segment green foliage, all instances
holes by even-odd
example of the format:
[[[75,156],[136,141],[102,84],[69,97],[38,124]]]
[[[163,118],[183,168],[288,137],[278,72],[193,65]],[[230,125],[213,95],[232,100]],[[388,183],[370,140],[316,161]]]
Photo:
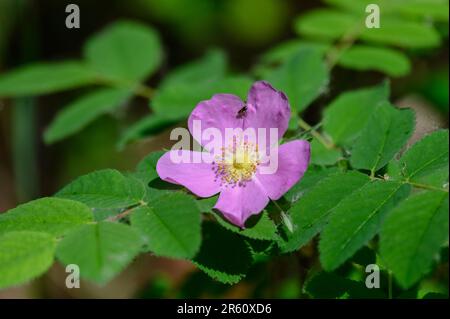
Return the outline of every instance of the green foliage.
[[[321,234],[321,238],[319,246],[321,263],[325,270],[334,270],[350,257],[371,239],[378,231],[386,215],[396,202],[407,195],[410,188],[399,183],[382,181],[373,181],[365,185],[352,193],[343,199],[330,216],[328,223]]]
[[[174,120],[187,117],[197,104],[201,101],[209,99],[218,92],[233,94],[245,99],[248,91],[253,81],[249,78],[245,76],[227,76],[214,81],[207,77],[191,82],[174,83],[167,86],[163,84],[161,88],[155,96],[151,104],[156,113],[163,118]]]
[[[356,281],[340,276],[335,273],[320,272],[320,273],[313,275],[307,282],[305,286],[305,292],[312,297],[320,299],[343,299],[352,298],[359,299],[382,298],[386,297],[377,289],[368,289],[364,283]]]
[[[56,198],[42,198],[21,205],[0,215],[0,235],[12,231],[23,231],[44,232],[56,236],[62,235],[68,231],[81,225],[89,223],[93,220],[93,215],[91,210],[86,205],[72,200]]]
[[[84,54],[88,62],[93,69],[98,72],[101,76],[122,81],[139,81],[155,71],[159,66],[162,60],[162,50],[157,33],[153,30],[147,27],[134,22],[125,21],[121,21],[106,28],[90,39],[86,44],[84,50]]]
[[[217,221],[225,228],[246,237],[258,240],[275,240],[278,238],[276,225],[274,223],[269,217],[267,212],[263,212],[260,216],[254,216],[249,219],[247,223],[248,227],[243,230],[236,226],[231,224],[227,221],[225,221],[222,217],[215,213],[213,213]]]
[[[409,73],[411,67],[410,62],[406,55],[399,51],[387,48],[362,45],[355,45],[343,52],[338,61],[339,65],[349,68],[361,71],[376,70],[384,73],[393,77],[398,77],[403,76]]]
[[[399,282],[404,288],[408,288],[418,281],[422,276],[430,271],[430,267],[441,247],[448,239],[449,227],[449,213],[448,193],[436,191],[428,191],[416,194],[408,198],[394,209],[383,225],[381,236],[380,250],[383,260],[392,271]]]
[[[177,120],[171,120],[155,114],[151,114],[144,117],[130,126],[123,132],[121,137],[117,143],[117,147],[121,150],[128,144],[144,138],[149,137],[160,132],[164,129],[168,127],[177,123]]]
[[[304,49],[299,51],[288,59],[271,73],[266,75],[266,79],[278,89],[282,90],[287,96],[294,112],[304,110],[325,88],[328,83],[329,74],[326,66],[322,59],[322,55],[318,50],[312,49]]]
[[[398,162],[393,162],[393,164],[397,166],[399,171],[396,177],[417,183],[423,183],[442,187],[445,182],[448,181],[449,144],[449,135],[448,130],[441,130],[432,133],[426,136],[405,152]]]
[[[321,231],[326,224],[330,215],[339,205],[348,196],[368,183],[369,179],[366,175],[355,172],[337,173],[322,179],[306,192],[299,201],[294,204],[290,210],[291,217],[295,227],[294,232],[290,234],[287,241],[279,243],[283,251],[294,251],[310,241],[313,237]]]
[[[0,289],[21,284],[26,282],[42,274],[52,265],[56,241],[49,235],[44,233],[27,231],[18,231],[4,234],[0,236]]]
[[[118,273],[138,254],[143,243],[142,238],[138,232],[127,225],[108,222],[101,222],[96,224],[86,225],[68,234],[62,241],[58,243],[56,254],[57,258],[66,265],[71,264],[79,265],[81,277],[100,283],[105,283]]]
[[[249,247],[242,237],[235,233],[225,229],[215,223],[207,222],[203,222],[202,244],[199,252],[193,261],[200,269],[215,279],[221,282],[231,284],[235,283],[242,279],[246,274],[251,263],[252,259]]]
[[[380,265],[383,277],[392,271],[397,281],[395,296],[422,296],[426,292],[418,293],[422,278],[445,260],[437,258],[448,237],[448,130],[435,131],[402,152],[414,129],[414,113],[408,109],[399,109],[389,103],[389,79],[373,87],[358,88],[342,93],[328,86],[335,65],[357,71],[377,71],[392,77],[406,76],[411,70],[408,53],[419,57],[439,45],[441,39],[434,27],[434,22],[448,23],[448,2],[437,0],[429,3],[424,0],[405,1],[373,0],[384,8],[380,29],[365,28],[365,8],[369,0],[326,0],[331,7],[311,10],[296,20],[294,28],[303,38],[292,39],[268,50],[251,70],[253,75],[269,82],[288,96],[292,110],[289,129],[283,140],[308,139],[311,143],[311,162],[303,178],[277,201],[272,200],[262,213],[251,217],[243,229],[231,224],[214,207],[219,196],[200,199],[182,187],[160,180],[155,165],[164,152],[154,152],[145,157],[132,172],[123,173],[113,169],[100,170],[80,177],[63,188],[52,197],[39,199],[19,206],[0,215],[0,289],[22,284],[44,273],[51,265],[55,257],[64,264],[78,264],[84,279],[105,284],[121,271],[140,253],[189,260],[204,272],[199,277],[204,281],[208,276],[216,280],[210,287],[211,293],[223,292],[228,286],[216,283],[235,284],[248,275],[252,281],[260,270],[264,279],[256,288],[268,281],[267,265],[284,253],[290,264],[294,257],[302,264],[307,255],[310,270],[302,292],[297,277],[291,294],[320,298],[385,298],[384,292],[367,289],[363,282],[365,265],[372,263]],[[115,112],[135,95],[149,100],[149,113],[123,131],[117,145],[121,150],[129,143],[154,135],[173,125],[183,123],[196,105],[218,93],[232,93],[245,100],[254,80],[250,75],[231,72],[224,52],[217,50],[208,52],[199,59],[154,77],[156,88],[147,87],[143,81],[155,74],[162,63],[163,53],[158,34],[151,28],[133,22],[121,21],[107,27],[89,39],[84,48],[84,62],[39,63],[19,68],[0,76],[0,97],[46,94],[87,85],[96,85],[94,89],[66,105],[44,133],[46,143],[54,143],[78,132],[102,114]],[[312,126],[297,117],[311,105],[325,105],[322,121]],[[292,222],[292,232],[285,226]]]
[[[330,136],[335,144],[349,146],[355,140],[364,128],[370,117],[374,111],[380,104],[384,103],[388,100],[389,92],[388,84],[386,82],[378,86],[342,93],[325,109],[323,121],[323,127],[325,132]]]
[[[88,94],[71,103],[60,112],[45,132],[44,137],[46,143],[53,143],[76,133],[86,126],[95,119],[101,115],[111,111],[125,102],[130,95],[130,92],[126,90],[112,89],[102,89]]]
[[[328,148],[316,139],[311,140],[311,163],[318,165],[331,165],[335,164],[338,160],[342,158],[342,154],[340,150],[335,148]]]
[[[385,166],[404,145],[408,140],[412,134],[414,129],[415,119],[413,111],[406,109],[400,110],[386,103],[379,106],[369,119],[367,126],[362,130],[360,135],[355,142],[352,152],[350,162],[353,167],[357,169],[366,169],[374,172]]]
[[[58,192],[55,196],[79,201],[93,208],[102,208],[106,209],[119,208],[123,208],[138,204],[144,198],[145,192],[144,185],[138,180],[132,177],[126,177],[117,170],[109,169],[105,169],[81,176]]]
[[[148,204],[150,206],[142,206],[134,210],[131,216],[131,225],[141,231],[145,237],[147,249],[157,255],[178,258],[190,258],[194,257],[200,247],[201,239],[201,227],[200,212],[195,203],[194,199],[185,194],[179,193],[160,196],[155,201]]]
[[[94,83],[95,79],[95,74],[85,65],[79,62],[66,61],[68,62],[50,63],[42,63],[25,66],[4,75],[0,76],[0,97],[17,96],[34,95],[51,93],[55,91],[64,90]]]

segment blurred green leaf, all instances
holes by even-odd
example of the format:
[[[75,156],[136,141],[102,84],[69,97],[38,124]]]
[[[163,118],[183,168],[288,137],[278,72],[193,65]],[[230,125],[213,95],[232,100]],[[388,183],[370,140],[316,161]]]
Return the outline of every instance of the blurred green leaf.
[[[410,187],[404,186],[400,183],[375,180],[358,189],[344,199],[333,211],[330,216],[328,223],[322,232],[319,247],[321,263],[325,270],[334,270],[354,254],[371,239],[378,231],[386,215],[395,203],[407,195]]]
[[[44,273],[53,263],[56,241],[51,235],[37,232],[20,231],[3,234],[0,238],[0,289],[22,284]]]
[[[352,149],[351,154],[350,162],[353,167],[357,169],[366,169],[374,172],[386,165],[394,156],[406,143],[414,131],[415,123],[415,116],[413,111],[409,109],[398,109],[388,103],[379,105],[369,120],[367,125],[356,140]]]
[[[393,77],[400,77],[409,73],[411,66],[408,57],[404,54],[402,52],[387,48],[377,47],[362,45],[354,45],[343,52],[339,59],[338,64],[344,67],[361,71],[374,70],[382,72]]]
[[[8,73],[0,75],[0,97],[46,94],[90,84],[94,84],[96,80],[95,74],[82,63],[70,61],[55,63],[39,63],[23,66]]]
[[[329,134],[335,143],[341,145],[350,145],[361,132],[366,125],[371,115],[379,104],[388,101],[389,93],[389,86],[387,82],[383,82],[382,84],[372,87],[346,92],[339,95],[324,111],[323,126],[324,131]]]
[[[369,0],[324,0],[328,3],[356,13],[364,12],[368,4],[377,4],[380,8],[383,15],[397,15],[399,14],[403,16],[413,18],[417,17],[425,19],[426,18],[431,18],[438,21],[448,21],[448,0]]]
[[[92,211],[85,205],[78,202],[65,199],[53,198],[41,198],[18,206],[0,215],[0,234],[12,231],[35,231],[48,233],[55,236],[59,236],[78,226],[93,221],[93,216]]]
[[[357,172],[351,172],[347,173],[336,173],[324,178],[315,184],[299,201],[292,205],[289,211],[294,227],[294,232],[288,235],[287,241],[280,242],[279,244],[283,251],[288,252],[296,250],[307,243],[317,234],[321,231],[327,222],[330,214],[346,197],[350,196],[353,192],[362,187],[369,181],[368,176]]]
[[[50,144],[65,138],[79,131],[101,115],[113,110],[125,102],[131,94],[129,91],[116,89],[101,89],[83,96],[68,105],[61,111],[57,115],[45,132],[44,137],[45,141]]]
[[[247,271],[251,264],[252,258],[249,248],[242,236],[225,229],[216,223],[210,222],[204,222],[202,235],[203,241],[199,252],[193,261],[199,268],[211,277],[221,282],[231,284],[236,283],[246,276]]]
[[[177,258],[192,258],[197,252],[200,246],[201,240],[201,223],[200,212],[195,203],[194,199],[188,195],[180,193],[173,193],[158,198],[147,206],[143,206],[134,210],[131,216],[131,225],[135,228],[139,229],[145,237],[145,241],[148,249],[156,255]]]
[[[207,52],[204,56],[197,60],[181,66],[167,74],[163,80],[162,84],[160,85],[160,89],[174,85],[178,85],[182,84],[187,85],[194,85],[198,83],[204,83],[213,82],[221,79],[225,76],[227,68],[227,59],[225,53],[219,50],[212,50]]]
[[[117,143],[117,147],[121,150],[128,144],[135,141],[160,133],[164,129],[172,125],[177,123],[177,121],[167,119],[159,116],[159,115],[152,114],[144,117],[130,126],[125,130]]]
[[[285,93],[293,110],[299,112],[303,110],[324,91],[329,80],[329,75],[328,70],[322,58],[322,54],[313,49],[306,49],[300,51],[296,54],[287,60],[267,76],[267,80],[275,87]]]
[[[412,21],[403,20],[396,18],[390,18],[386,17],[380,20],[380,28],[364,28],[360,36],[361,39],[368,42],[384,44],[407,48],[424,48],[435,47],[440,44],[440,37],[438,32],[431,26],[425,23]]]
[[[248,91],[253,82],[251,79],[245,76],[231,76],[212,82],[191,82],[172,84],[169,86],[164,86],[155,96],[151,103],[154,110],[161,118],[175,120],[187,117],[199,102],[210,99],[214,94],[225,93],[233,94],[245,99]]]
[[[143,198],[145,194],[145,189],[143,184],[135,178],[130,177],[126,177],[116,170],[110,169],[105,169],[81,176],[58,192],[55,196],[79,201],[93,208],[125,208],[139,203]]]
[[[393,271],[395,276],[401,285],[406,289],[410,287],[424,275],[430,271],[430,267],[434,258],[439,252],[441,247],[448,238],[449,228],[449,213],[448,192],[425,192],[419,193],[408,198],[393,210],[386,220],[381,230],[380,252],[389,269]]]
[[[91,66],[102,76],[113,80],[136,81],[141,80],[156,71],[162,61],[163,54],[158,35],[151,27],[131,21],[120,21],[109,26],[89,39],[86,43],[84,49],[84,55]]]
[[[129,226],[122,224],[107,222],[101,222],[97,224],[86,225],[70,233],[58,244],[56,254],[57,258],[66,265],[71,264],[75,264],[79,266],[80,270],[80,276],[101,284],[105,283],[125,268],[126,265],[138,254],[143,243],[142,239],[138,232]]]
[[[342,37],[353,30],[360,29],[364,27],[362,18],[346,12],[329,9],[318,9],[306,13],[296,19],[294,26],[297,33],[315,39],[320,38],[328,40],[334,40]]]

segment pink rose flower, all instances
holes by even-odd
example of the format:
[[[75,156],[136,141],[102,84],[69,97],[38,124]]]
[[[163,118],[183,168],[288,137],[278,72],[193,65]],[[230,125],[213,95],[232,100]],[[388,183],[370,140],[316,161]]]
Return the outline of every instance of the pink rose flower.
[[[278,142],[287,130],[290,117],[290,107],[286,96],[282,92],[275,90],[268,82],[260,81],[254,83],[249,92],[247,102],[243,102],[239,97],[229,94],[216,94],[210,100],[202,101],[195,107],[188,120],[189,131],[194,137],[194,121],[200,121],[202,129],[216,128],[225,136],[225,129],[240,128],[244,129],[250,128],[257,130],[264,127],[266,136],[265,151],[260,149],[257,138],[255,141],[236,138],[228,141],[222,139],[223,145],[219,158],[216,153],[214,161],[189,162],[175,163],[172,159],[173,152],[192,158],[200,154],[189,150],[173,150],[164,154],[157,163],[157,172],[162,180],[183,186],[199,197],[210,197],[220,192],[218,200],[214,207],[218,210],[232,223],[243,228],[246,220],[252,215],[260,213],[271,200],[277,200],[302,178],[308,166],[310,159],[310,144],[304,140],[296,140],[280,145],[270,145],[270,129],[277,129],[276,141]],[[266,154],[271,152],[272,148],[277,148],[277,167],[275,171],[269,174],[263,172],[263,168],[268,166]],[[208,146],[208,141],[201,136],[196,139],[203,147]]]

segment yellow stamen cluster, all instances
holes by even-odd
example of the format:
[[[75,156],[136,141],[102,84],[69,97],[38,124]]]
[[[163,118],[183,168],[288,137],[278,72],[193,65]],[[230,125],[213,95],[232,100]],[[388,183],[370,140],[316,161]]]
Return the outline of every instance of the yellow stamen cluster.
[[[238,142],[234,141],[230,146],[223,148],[221,156],[216,157],[216,176],[221,179],[222,183],[229,185],[241,185],[248,181],[250,181],[255,173],[259,164],[258,145],[245,141],[240,141]]]

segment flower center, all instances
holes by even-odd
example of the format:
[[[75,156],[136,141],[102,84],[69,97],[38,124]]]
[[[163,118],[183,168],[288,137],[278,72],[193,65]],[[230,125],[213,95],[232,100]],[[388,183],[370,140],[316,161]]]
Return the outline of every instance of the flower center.
[[[231,145],[222,149],[222,154],[216,157],[215,166],[216,177],[221,179],[222,184],[234,186],[237,185],[243,186],[246,182],[251,180],[256,171],[259,161],[258,149],[257,145],[249,142],[238,142],[234,141]]]

